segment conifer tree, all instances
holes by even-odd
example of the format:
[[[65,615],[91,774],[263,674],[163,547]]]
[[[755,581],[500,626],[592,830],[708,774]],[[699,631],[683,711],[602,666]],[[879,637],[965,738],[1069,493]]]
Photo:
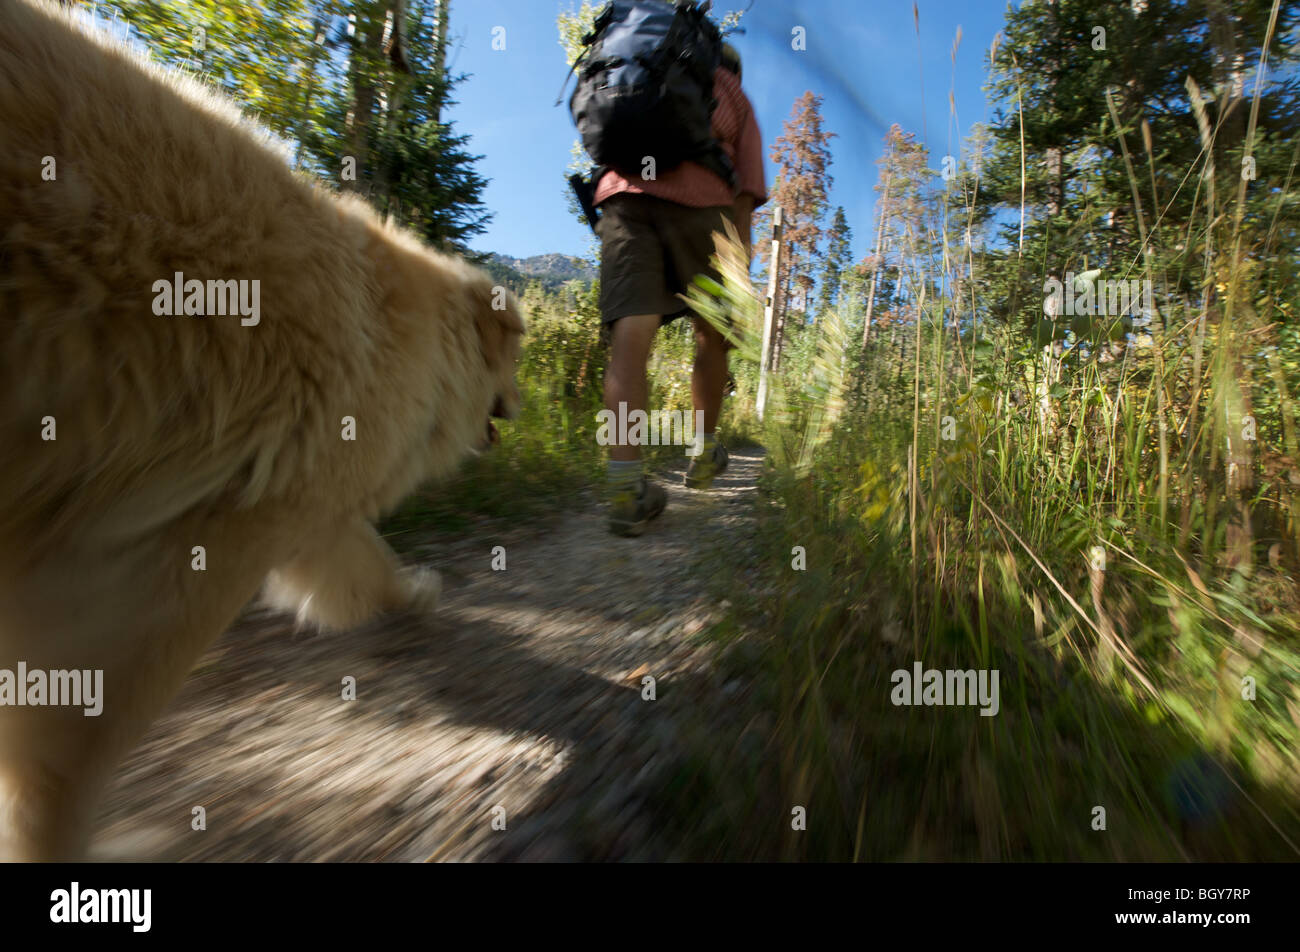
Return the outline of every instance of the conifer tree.
[[[762,238],[771,231],[772,208],[783,208],[784,249],[777,281],[777,322],[773,332],[771,369],[779,369],[785,333],[787,312],[797,278],[808,275],[818,259],[832,178],[829,172],[831,161],[829,142],[836,134],[824,130],[821,109],[823,99],[809,91],[796,101],[770,154],[778,169],[768,203],[755,214],[756,256],[765,272],[770,265],[770,246]]]

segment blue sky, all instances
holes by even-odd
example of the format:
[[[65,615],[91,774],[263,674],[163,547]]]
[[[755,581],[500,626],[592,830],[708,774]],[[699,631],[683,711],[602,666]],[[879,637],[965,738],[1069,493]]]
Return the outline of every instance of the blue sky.
[[[936,169],[946,153],[956,155],[973,122],[991,119],[992,108],[984,98],[986,52],[1003,22],[1005,3],[997,0],[920,0],[920,63],[911,0],[756,0],[741,22],[747,33],[730,38],[744,60],[744,86],[753,104],[767,150],[779,134],[795,100],[808,89],[824,97],[825,127],[839,136],[832,141],[832,206],[843,205],[852,231],[855,260],[870,252],[877,165],[883,137],[892,121],[926,139]],[[452,0],[452,61],[456,72],[471,74],[455,92],[460,102],[449,112],[458,132],[471,135],[471,153],[483,155],[477,169],[489,182],[483,198],[495,217],[473,248],[523,257],[548,252],[586,254],[589,232],[566,211],[564,174],[576,136],[566,104],[553,105],[567,69],[554,22],[559,11],[577,8],[578,0]],[[791,30],[797,25],[806,28],[807,51],[791,50]],[[714,0],[718,12],[744,8],[749,0]],[[492,50],[493,27],[505,27],[505,50]],[[954,65],[950,55],[959,25],[963,34]],[[950,115],[949,90],[955,98],[956,121]],[[769,187],[776,170],[767,162]]]

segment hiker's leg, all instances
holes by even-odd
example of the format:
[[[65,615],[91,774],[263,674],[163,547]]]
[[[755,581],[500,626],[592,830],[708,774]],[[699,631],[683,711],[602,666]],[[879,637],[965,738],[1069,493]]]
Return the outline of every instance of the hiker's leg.
[[[645,411],[648,402],[647,363],[654,336],[660,324],[660,315],[654,314],[623,317],[613,322],[610,329],[611,349],[604,385],[605,406],[619,419],[625,419],[634,409]],[[616,461],[632,461],[640,458],[639,446],[613,443],[610,447],[610,457]],[[620,414],[620,404],[625,405]]]
[[[730,206],[697,208],[667,204],[658,207],[657,229],[663,236],[670,263],[671,289],[677,294],[685,293],[697,276],[703,275],[716,282],[722,282],[722,276],[714,265],[713,258],[717,250],[716,236],[724,234],[733,214]],[[691,314],[696,346],[691,386],[694,409],[698,417],[702,416],[701,433],[711,435],[716,432],[727,375],[727,346],[724,336],[704,319]]]
[[[728,356],[725,338],[715,327],[699,317],[692,315],[696,346],[692,377],[692,394],[694,410],[703,413],[702,433],[711,434],[716,431],[727,373]]]

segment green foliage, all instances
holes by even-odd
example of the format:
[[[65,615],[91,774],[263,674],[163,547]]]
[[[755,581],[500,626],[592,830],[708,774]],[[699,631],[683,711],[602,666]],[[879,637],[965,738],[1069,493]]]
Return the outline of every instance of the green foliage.
[[[1264,38],[1271,4],[1211,5],[1151,2],[1140,16],[1127,4],[1061,0],[1019,4],[994,54],[994,88],[1004,105],[988,137],[978,128],[957,175],[941,185],[916,170],[892,196],[911,205],[885,246],[889,321],[838,363],[824,357],[842,344],[831,326],[793,329],[788,364],[772,383],[779,424],[762,435],[772,449],[760,525],[761,575],[713,633],[730,675],[752,685],[751,701],[728,722],[712,721],[683,755],[671,827],[692,843],[691,858],[926,860],[1293,860],[1300,851],[1300,597],[1300,459],[1292,399],[1300,380],[1295,323],[1296,226],[1293,50]],[[899,708],[890,703],[892,673],[920,660],[926,668],[1000,671],[1002,707],[986,719],[969,707]],[[1153,314],[1045,314],[1044,280],[1077,274],[1080,295],[1111,278],[1142,278],[1155,286]],[[733,288],[703,288],[720,299],[715,316],[757,313],[739,280]],[[1248,83],[1266,45],[1273,56],[1254,125]],[[814,803],[818,820],[801,833],[770,819]],[[1021,119],[1025,125],[1024,240],[1020,238]],[[1091,25],[1108,23],[1108,51],[1091,51]],[[841,294],[841,323],[853,326],[860,304]],[[1296,5],[1282,4],[1278,34],[1293,31]],[[1108,809],[1108,833],[1091,828],[1094,806]],[[1243,180],[1243,154],[1268,171]],[[806,551],[806,569],[791,568],[794,547]]]
[[[478,157],[467,152],[468,136],[457,135],[443,117],[456,84],[465,78],[446,75],[436,25],[439,0],[409,0],[400,6],[391,0],[271,0],[258,4],[216,0],[144,0],[129,4],[100,4],[102,16],[124,18],[156,59],[196,73],[223,90],[273,132],[293,145],[296,165],[327,182],[361,192],[381,213],[397,218],[439,249],[465,252],[470,239],[483,231],[490,218],[480,198],[487,182],[473,169]],[[404,58],[400,69],[383,43],[392,33],[388,15],[404,11]],[[356,160],[356,181],[343,178],[345,156]]]
[[[837,207],[830,227],[827,233],[827,249],[823,261],[819,285],[818,314],[822,315],[830,311],[837,304],[842,276],[846,273],[851,263],[851,250],[852,234],[842,207]]]
[[[1300,105],[1294,70],[1298,5],[1264,3],[1029,1],[1014,6],[989,60],[998,115],[972,134],[956,174],[942,183],[927,170],[925,145],[893,128],[882,165],[881,229],[872,261],[850,268],[838,250],[819,260],[823,301],[816,324],[793,322],[762,425],[754,410],[762,310],[735,242],[722,249],[722,284],[698,281],[691,300],[736,343],[737,394],[725,404],[723,437],[759,439],[769,450],[756,551],[767,553],[737,598],[735,571],[724,578],[733,606],[712,632],[727,672],[751,687],[748,698],[689,737],[665,795],[663,835],[685,835],[693,858],[850,859],[1293,860],[1300,849],[1300,598],[1300,437],[1293,401],[1300,384],[1300,203],[1295,199]],[[400,546],[483,517],[522,518],[547,512],[599,478],[605,455],[595,438],[605,360],[594,284],[550,288],[502,274],[522,295],[530,327],[519,375],[525,410],[498,446],[443,484],[420,493],[384,526]],[[215,0],[190,5],[214,23],[201,67],[284,136],[304,142],[305,165],[334,170],[358,83],[402,85],[379,60],[358,58],[347,75],[321,57],[317,25],[359,4],[270,1],[240,19]],[[442,169],[443,195],[410,167],[430,149],[457,166],[459,142],[434,118],[446,84],[368,131],[380,195],[406,209],[448,207],[477,188]],[[966,707],[900,709],[890,703],[892,673],[920,661],[928,668],[999,670],[1002,706],[995,718]],[[1047,313],[1044,284],[1070,271],[1086,286],[1133,277],[1153,286],[1152,314]],[[692,336],[681,321],[661,331],[651,366],[653,406],[688,410]],[[133,4],[132,21],[162,56],[186,58],[192,22],[179,3]],[[569,61],[597,6],[587,2],[557,22]],[[816,821],[798,834],[777,821],[795,804],[816,806]],[[816,221],[823,212],[816,174],[803,185]],[[454,244],[457,226],[427,221],[426,234]],[[1111,832],[1091,829],[1094,806],[1106,806]],[[807,568],[792,569],[789,552],[804,549]]]
[[[323,53],[315,26],[319,12],[313,0],[266,0],[258,4],[229,0],[136,0],[130,3],[96,3],[101,17],[127,24],[156,60],[200,75],[208,82],[218,86],[278,135],[290,140],[320,119],[319,106],[303,93],[311,73],[321,65]]]
[[[604,455],[596,440],[596,415],[603,405],[602,390],[606,352],[599,335],[598,284],[577,283],[559,292],[548,292],[537,282],[526,287],[520,299],[529,327],[516,379],[522,396],[522,412],[517,420],[499,422],[500,444],[468,462],[453,478],[418,492],[380,527],[400,549],[411,545],[431,531],[460,531],[481,518],[520,519],[537,516],[582,499],[579,491],[603,475]]]
[[[608,348],[601,334],[598,304],[600,283],[574,280],[553,291],[535,280],[524,285],[520,302],[529,326],[516,378],[524,401],[520,418],[498,423],[502,441],[492,450],[468,461],[454,477],[419,491],[381,526],[396,546],[407,549],[435,531],[461,531],[481,519],[524,519],[540,516],[565,506],[589,504],[581,490],[603,481],[607,450],[597,443],[597,415],[603,407],[603,385]],[[650,405],[665,411],[691,412],[690,378],[695,344],[688,321],[679,320],[659,331],[648,369],[651,384]],[[753,393],[752,377],[741,371],[737,399],[727,401],[719,428],[723,438],[734,444],[753,437],[753,420],[746,401]],[[643,456],[651,469],[680,463],[681,446],[644,447]]]

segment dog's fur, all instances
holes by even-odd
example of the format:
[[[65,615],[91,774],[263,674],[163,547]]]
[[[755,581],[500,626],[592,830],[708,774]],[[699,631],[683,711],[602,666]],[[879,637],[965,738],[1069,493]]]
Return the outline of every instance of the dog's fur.
[[[489,276],[382,223],[361,201],[339,198],[300,179],[234,107],[184,76],[156,67],[43,0],[0,2],[0,548],[0,669],[103,669],[103,712],[88,718],[80,707],[0,707],[0,859],[47,859],[83,856],[96,797],[114,766],[177,690],[197,658],[263,585],[274,601],[326,626],[346,628],[381,610],[428,609],[437,600],[437,575],[404,572],[371,523],[416,487],[485,444],[489,413],[512,417],[520,400],[512,378],[524,327],[514,299],[497,297]],[[258,279],[261,284],[261,323],[243,327],[239,317],[155,316],[153,283],[179,272],[196,279]],[[56,179],[41,177],[45,156],[54,158]],[[344,440],[344,416],[355,419],[355,440]],[[195,546],[205,549],[206,569],[195,570]]]

